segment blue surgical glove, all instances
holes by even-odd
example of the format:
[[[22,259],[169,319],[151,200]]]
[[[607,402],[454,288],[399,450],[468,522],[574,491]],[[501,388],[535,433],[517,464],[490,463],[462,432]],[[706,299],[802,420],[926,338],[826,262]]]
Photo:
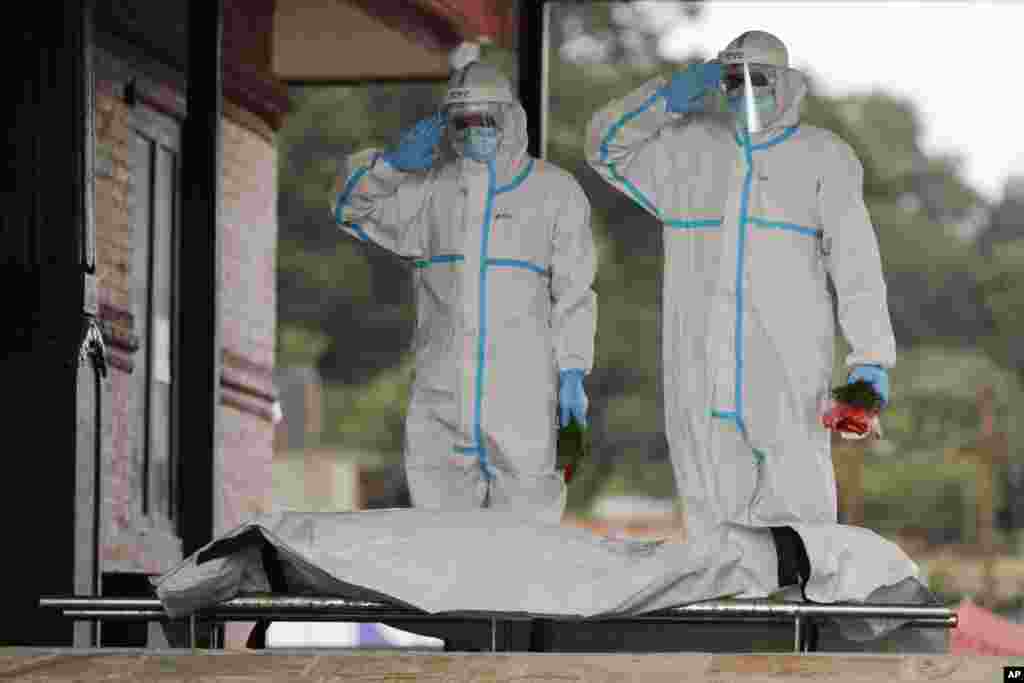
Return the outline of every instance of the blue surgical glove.
[[[388,151],[381,155],[383,159],[396,168],[403,171],[421,171],[429,169],[433,163],[435,149],[440,143],[445,122],[444,115],[439,112],[433,116],[420,120],[410,129],[404,132],[397,147]]]
[[[848,379],[848,385],[861,380],[868,382],[872,387],[882,398],[883,407],[889,403],[889,382],[888,373],[886,369],[880,366],[874,365],[857,365],[851,372]]]
[[[574,417],[581,426],[587,426],[586,416],[588,405],[588,400],[583,385],[584,370],[580,369],[568,369],[560,372],[559,405],[560,423],[563,428],[569,424],[570,417]]]
[[[693,63],[684,70],[674,74],[670,82],[664,89],[664,95],[666,99],[666,109],[673,113],[688,113],[702,108],[702,98],[708,88],[717,88],[722,76],[722,67],[719,62]]]

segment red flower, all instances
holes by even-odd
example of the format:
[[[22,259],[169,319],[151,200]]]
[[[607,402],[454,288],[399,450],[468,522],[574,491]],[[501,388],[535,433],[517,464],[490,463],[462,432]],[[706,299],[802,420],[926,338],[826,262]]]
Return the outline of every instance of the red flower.
[[[842,433],[863,436],[870,433],[882,408],[882,399],[868,382],[861,380],[832,389],[832,403],[829,409],[822,417],[822,424],[828,429]]]
[[[831,409],[822,416],[822,422],[825,427],[830,430],[861,435],[869,433],[872,428],[872,420],[878,413],[844,403],[836,402]]]

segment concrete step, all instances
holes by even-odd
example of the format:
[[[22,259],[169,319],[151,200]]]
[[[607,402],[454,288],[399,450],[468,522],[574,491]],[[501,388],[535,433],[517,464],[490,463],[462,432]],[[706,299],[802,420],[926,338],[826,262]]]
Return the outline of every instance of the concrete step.
[[[819,680],[834,683],[876,681],[891,683],[903,681],[982,682],[1003,680],[1003,667],[1009,664],[1024,665],[1024,658],[960,657],[947,655],[811,654],[642,654],[426,654],[320,651],[298,653],[155,650],[67,650],[12,648],[0,650],[0,679],[24,681],[187,681],[218,683],[302,682],[419,681],[429,682],[544,681],[595,683],[630,681],[695,681],[775,683]]]

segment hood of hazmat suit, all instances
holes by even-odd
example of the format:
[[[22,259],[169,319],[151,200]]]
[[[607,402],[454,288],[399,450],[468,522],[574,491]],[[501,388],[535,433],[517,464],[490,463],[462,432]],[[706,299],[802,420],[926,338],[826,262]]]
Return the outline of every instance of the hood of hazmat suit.
[[[666,431],[677,483],[686,506],[687,530],[700,535],[725,522],[758,526],[837,522],[837,504],[829,435],[818,419],[831,386],[836,316],[852,349],[847,364],[894,365],[895,346],[875,232],[862,196],[863,169],[850,146],[830,131],[800,123],[799,109],[808,89],[804,75],[789,67],[787,50],[775,36],[753,30],[734,40],[717,58],[723,63],[723,88],[735,65],[771,76],[753,86],[776,99],[756,132],[737,124],[737,116],[720,105],[722,92],[708,89],[703,110],[677,115],[666,111],[666,77],[657,77],[594,114],[585,144],[588,163],[611,185],[632,198],[664,226],[663,359]]]
[[[724,108],[734,114],[739,134],[749,132],[753,134],[785,124],[794,125],[798,119],[799,106],[805,92],[800,92],[804,82],[803,76],[788,67],[788,52],[785,46],[776,36],[760,31],[751,31],[743,34],[729,44],[716,58],[723,68],[720,91],[724,96]],[[795,114],[789,110],[794,103],[797,108]]]
[[[490,65],[473,61],[452,73],[444,107],[499,105],[500,137],[494,158],[479,160],[458,152],[447,130],[436,163],[425,172],[403,172],[381,159],[379,150],[369,149],[346,158],[332,194],[332,216],[343,231],[360,240],[372,242],[408,260],[417,290],[417,325],[414,344],[415,374],[405,426],[405,467],[414,506],[451,509],[509,506],[557,523],[564,509],[565,485],[555,468],[557,372],[571,368],[592,369],[597,300],[592,289],[596,266],[587,199],[572,175],[527,153],[526,115],[505,77]]]

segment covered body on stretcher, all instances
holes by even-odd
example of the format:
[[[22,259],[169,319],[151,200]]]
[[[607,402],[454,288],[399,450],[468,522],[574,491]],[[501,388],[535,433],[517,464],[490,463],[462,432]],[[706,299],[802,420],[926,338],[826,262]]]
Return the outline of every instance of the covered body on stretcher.
[[[611,539],[582,529],[538,523],[509,512],[492,510],[446,511],[398,509],[339,513],[280,512],[260,517],[209,543],[155,582],[158,599],[170,617],[182,617],[242,595],[261,593],[326,596],[381,602],[434,615],[500,615],[505,619],[640,619],[675,607],[726,598],[757,601],[771,598],[818,604],[937,605],[917,567],[899,547],[867,529],[836,524],[796,524],[776,530],[728,525],[714,537],[686,543]],[[842,637],[854,643],[885,638],[910,619],[852,617],[833,620]],[[409,629],[409,620],[381,618],[382,622]],[[439,635],[424,625],[415,632]]]

